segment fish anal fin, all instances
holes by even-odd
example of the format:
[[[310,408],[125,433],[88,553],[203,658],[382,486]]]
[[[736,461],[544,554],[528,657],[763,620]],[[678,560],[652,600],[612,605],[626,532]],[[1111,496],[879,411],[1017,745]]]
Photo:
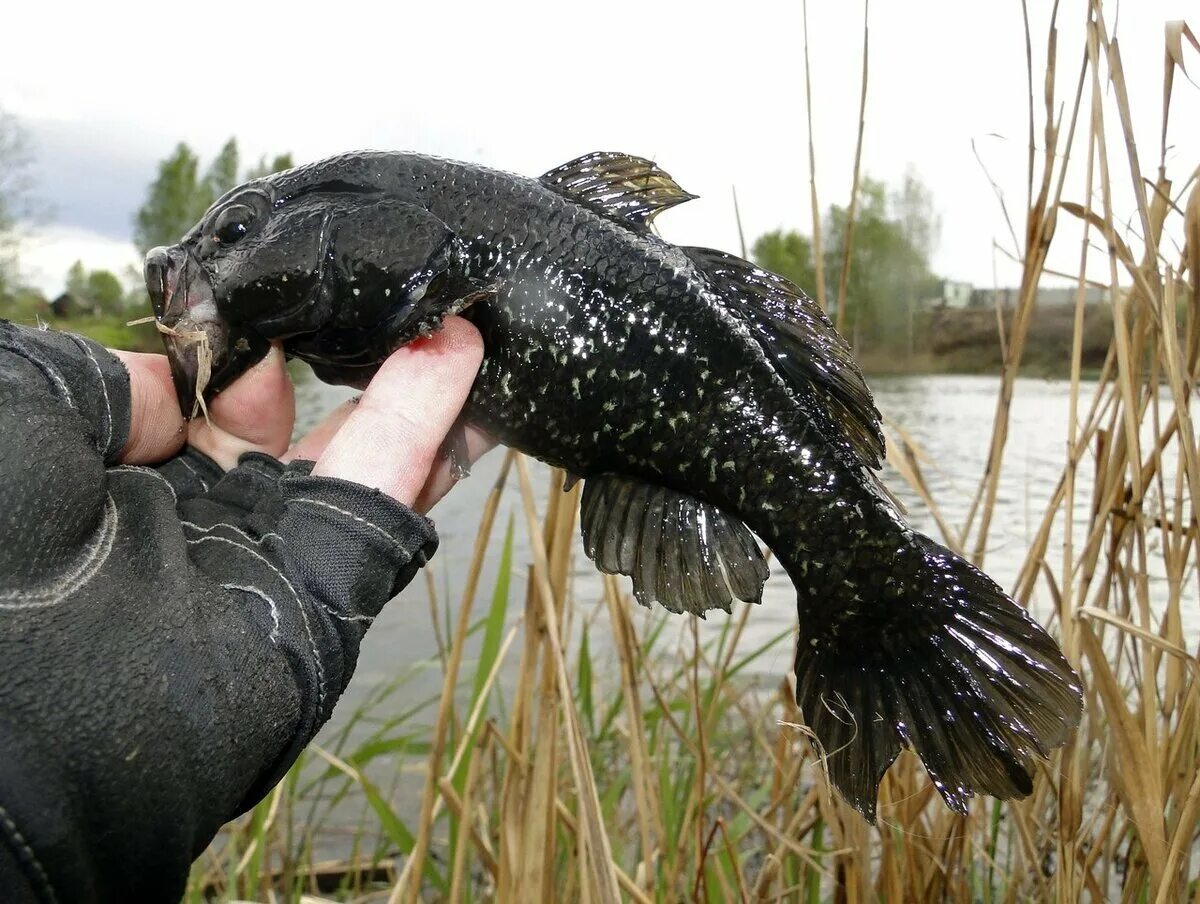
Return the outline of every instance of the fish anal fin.
[[[879,415],[864,377],[847,344],[820,308],[799,288],[786,279],[735,256],[708,248],[688,247],[683,249],[709,280],[710,285],[728,304],[748,318],[754,336],[780,374],[804,395],[812,397],[834,427],[840,430],[859,457],[872,469],[879,469],[885,450]]]
[[[441,446],[440,455],[449,462],[451,474],[455,481],[464,479],[469,476],[471,463],[466,428],[466,422],[460,417],[453,424],[447,434]]]
[[[723,515],[715,506],[674,490],[619,475],[609,474],[588,478],[583,489],[581,527],[585,550],[603,572],[631,576],[636,599],[647,608],[657,603],[672,612],[687,612],[703,617],[706,611],[716,608],[730,612],[734,598],[759,603],[769,568],[752,534],[741,522]]]
[[[650,160],[617,152],[594,152],[582,156],[544,174],[539,181],[548,188],[597,212],[641,231],[647,231],[654,217],[661,211],[697,197],[682,189],[672,177]]]

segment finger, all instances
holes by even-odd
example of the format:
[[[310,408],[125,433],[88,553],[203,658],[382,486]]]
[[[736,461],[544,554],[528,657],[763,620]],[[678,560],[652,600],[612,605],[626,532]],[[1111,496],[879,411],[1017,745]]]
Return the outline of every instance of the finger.
[[[412,507],[424,515],[458,483],[452,472],[452,464],[448,457],[440,455],[434,464],[425,484]],[[495,440],[477,428],[467,424],[465,428],[467,455],[467,465],[473,464],[496,445]]]
[[[121,455],[121,461],[128,464],[144,464],[161,462],[178,452],[185,442],[186,434],[167,359],[163,355],[111,350],[125,365],[130,377],[131,411],[129,434]]]
[[[413,505],[426,481],[446,434],[455,421],[467,397],[482,360],[482,340],[476,328],[460,317],[449,317],[441,330],[427,339],[414,342],[397,351],[386,360],[337,434],[331,439],[313,469],[314,475],[337,477],[379,489],[407,505]]]
[[[291,446],[280,459],[286,463],[296,459],[315,461],[321,456],[331,440],[345,423],[358,403],[359,396],[342,403],[335,408],[318,424]]]
[[[188,442],[227,469],[234,467],[242,453],[258,451],[274,456],[280,456],[288,447],[295,416],[294,390],[286,370],[284,355],[278,346],[272,346],[267,356],[215,397],[208,405],[209,418],[195,417],[189,424]]]

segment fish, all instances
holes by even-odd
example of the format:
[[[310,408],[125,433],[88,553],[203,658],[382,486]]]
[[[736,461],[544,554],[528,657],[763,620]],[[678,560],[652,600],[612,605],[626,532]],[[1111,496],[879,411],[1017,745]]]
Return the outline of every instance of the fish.
[[[909,525],[878,476],[886,450],[880,415],[850,348],[817,304],[789,280],[719,250],[671,245],[652,228],[656,215],[694,198],[654,161],[618,152],[591,152],[535,178],[415,153],[350,152],[248,182],[223,195],[178,244],[149,251],[144,274],[185,415],[233,381],[277,342],[327,382],[363,387],[390,352],[437,329],[448,315],[463,315],[481,332],[486,353],[461,418],[501,442],[583,479],[580,522],[584,550],[602,572],[629,576],[638,603],[696,615],[760,601],[769,570],[759,539],[777,558],[796,588],[798,623],[794,668],[796,704],[822,755],[828,781],[865,820],[875,822],[879,783],[903,748],[914,750],[948,807],[963,813],[976,793],[1006,800],[1030,795],[1036,766],[1069,740],[1083,713],[1080,679],[1049,634],[980,569]]]

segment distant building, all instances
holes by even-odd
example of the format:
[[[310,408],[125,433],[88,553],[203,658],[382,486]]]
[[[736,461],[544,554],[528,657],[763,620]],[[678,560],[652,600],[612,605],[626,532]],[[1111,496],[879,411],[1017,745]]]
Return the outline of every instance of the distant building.
[[[73,296],[69,292],[64,292],[49,302],[49,306],[54,317],[61,318],[68,317],[76,306],[76,302]]]
[[[969,306],[972,288],[970,283],[943,280],[942,301],[944,306],[952,308],[964,308]]]
[[[970,305],[972,290],[972,284],[945,279],[937,283],[938,296],[924,300],[924,307],[966,308]]]
[[[1039,289],[1037,303],[1042,307],[1075,306],[1078,293],[1078,286],[1070,286],[1066,287]],[[1098,304],[1105,301],[1107,290],[1097,286],[1084,286],[1084,305]]]
[[[1004,287],[1000,288],[971,288],[969,303],[965,306],[973,308],[993,308],[1010,309],[1016,306],[1020,297],[1020,287]],[[1078,290],[1076,286],[1042,288],[1038,290],[1036,302],[1038,307],[1046,308],[1075,306]],[[1107,297],[1107,289],[1094,286],[1086,286],[1084,290],[1084,304],[1088,306],[1104,303]]]
[[[993,308],[998,305],[1002,308],[1007,308],[1015,305],[1018,290],[1013,288],[989,289],[978,288],[972,290],[971,296],[970,307],[977,308]]]

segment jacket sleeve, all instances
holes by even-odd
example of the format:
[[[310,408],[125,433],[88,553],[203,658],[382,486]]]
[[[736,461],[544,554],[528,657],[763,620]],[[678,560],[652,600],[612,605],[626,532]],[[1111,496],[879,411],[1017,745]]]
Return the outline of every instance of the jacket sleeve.
[[[382,494],[344,481],[312,477],[303,465],[284,466],[264,455],[248,455],[229,473],[192,449],[156,469],[119,465],[130,412],[128,377],[120,362],[94,343],[66,334],[22,329],[0,320],[0,898],[6,901],[178,901],[190,865],[223,823],[253,805],[276,783],[328,716],[353,672],[362,635],[384,603],[406,585],[437,547],[431,522]]]

